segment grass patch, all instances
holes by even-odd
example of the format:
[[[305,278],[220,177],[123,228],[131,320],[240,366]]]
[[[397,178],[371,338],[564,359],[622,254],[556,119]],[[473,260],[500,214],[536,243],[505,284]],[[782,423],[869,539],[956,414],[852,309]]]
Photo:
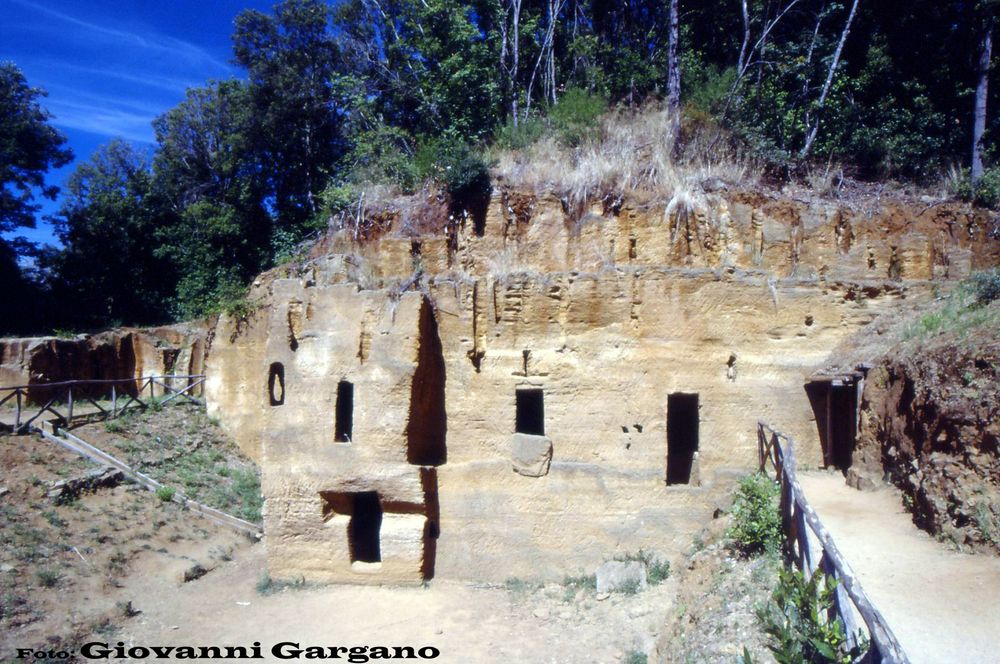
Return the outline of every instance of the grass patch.
[[[166,486],[161,486],[156,489],[155,494],[158,499],[163,502],[171,502],[176,494],[176,490],[174,487]]]
[[[35,572],[36,580],[41,587],[50,588],[57,586],[61,578],[60,574],[56,571],[48,569],[40,569]]]
[[[106,432],[115,434],[109,445],[132,466],[188,498],[254,523],[260,523],[263,500],[260,494],[259,469],[225,435],[216,422],[207,417],[199,407],[183,404],[171,404],[159,411],[155,409],[135,413],[129,417],[103,423]],[[172,496],[156,492],[162,500],[172,500]],[[112,432],[107,426],[115,421]]]
[[[904,340],[915,340],[922,341],[938,335],[947,333],[954,334],[963,339],[973,330],[984,327],[995,329],[1000,326],[1000,309],[990,305],[1000,298],[1000,268],[991,271],[975,273],[962,283],[944,299],[943,303],[936,309],[923,315],[905,329],[903,335]]]
[[[281,592],[287,589],[297,590],[309,587],[303,576],[290,581],[282,580],[275,580],[269,574],[265,573],[259,580],[256,587],[258,594],[266,596]]]
[[[670,577],[670,563],[661,559],[651,552],[641,549],[636,553],[630,553],[614,559],[623,562],[638,561],[645,565],[647,572],[647,580],[650,585],[658,585]]]
[[[999,550],[1000,548],[1000,518],[996,513],[994,507],[990,504],[986,502],[980,502],[975,505],[973,518],[976,528],[979,532],[983,540]]]

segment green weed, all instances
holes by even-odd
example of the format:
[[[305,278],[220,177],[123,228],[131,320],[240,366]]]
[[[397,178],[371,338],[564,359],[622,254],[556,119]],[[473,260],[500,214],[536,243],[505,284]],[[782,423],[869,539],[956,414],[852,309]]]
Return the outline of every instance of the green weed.
[[[733,541],[736,550],[748,557],[777,550],[781,541],[781,521],[778,507],[779,489],[776,483],[762,473],[755,473],[742,479],[735,494],[732,510],[732,523],[727,531],[727,537]]]

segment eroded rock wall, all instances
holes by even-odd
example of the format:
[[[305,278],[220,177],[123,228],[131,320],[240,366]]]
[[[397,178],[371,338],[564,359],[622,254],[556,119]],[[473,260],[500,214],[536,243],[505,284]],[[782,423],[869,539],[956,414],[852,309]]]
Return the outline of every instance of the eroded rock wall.
[[[805,383],[843,339],[901,301],[929,296],[931,279],[956,279],[999,255],[983,215],[957,207],[917,209],[889,204],[872,213],[744,194],[678,196],[660,206],[570,209],[555,197],[496,192],[483,219],[449,219],[440,235],[418,235],[391,227],[359,244],[348,230],[329,236],[306,263],[275,269],[258,279],[250,297],[259,307],[244,320],[220,320],[208,366],[208,406],[263,468],[269,568],[275,576],[351,582],[416,582],[431,575],[499,581],[513,576],[552,579],[591,569],[613,555],[643,548],[681,552],[727,492],[731,479],[757,465],[755,421],[765,418],[800,440],[800,462],[820,466],[824,460]]]
[[[203,373],[209,334],[207,324],[183,324],[156,328],[136,329],[123,328],[92,335],[80,335],[70,338],[39,337],[35,338],[0,339],[0,386],[29,386],[28,399],[36,403],[47,399],[50,391],[45,388],[46,383],[74,380],[109,380],[148,376],[190,375]],[[156,393],[161,394],[164,388],[156,386]]]
[[[952,334],[917,345],[912,343],[900,345],[876,364],[869,373],[864,390],[855,460],[847,477],[857,486],[871,486],[886,477],[901,489],[918,525],[961,546],[982,547],[1000,551],[1000,338],[994,329],[980,329],[964,339]]]

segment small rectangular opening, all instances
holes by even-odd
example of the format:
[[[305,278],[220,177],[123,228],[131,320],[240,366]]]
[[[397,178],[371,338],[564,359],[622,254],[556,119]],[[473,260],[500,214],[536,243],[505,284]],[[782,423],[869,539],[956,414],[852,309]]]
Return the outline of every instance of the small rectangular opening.
[[[275,362],[270,365],[268,379],[268,384],[269,402],[271,406],[278,406],[283,404],[285,399],[284,376],[283,364],[279,362]]]
[[[353,429],[353,395],[354,391],[353,384],[347,381],[340,381],[338,384],[335,411],[335,442],[342,443],[349,443],[352,441]]]
[[[675,393],[668,395],[667,418],[667,437],[668,449],[666,475],[666,482],[668,484],[690,484],[694,457],[698,449],[699,439],[699,417],[698,394]]]
[[[540,436],[545,435],[544,428],[544,413],[543,390],[537,388],[516,390],[516,423],[515,432]]]

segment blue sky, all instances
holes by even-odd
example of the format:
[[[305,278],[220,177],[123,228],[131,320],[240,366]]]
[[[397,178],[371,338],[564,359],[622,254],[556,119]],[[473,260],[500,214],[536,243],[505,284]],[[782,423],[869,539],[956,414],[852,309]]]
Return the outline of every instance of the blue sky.
[[[118,136],[150,149],[153,144],[152,120],[182,100],[186,88],[201,85],[208,80],[239,77],[243,74],[231,61],[231,35],[235,16],[245,7],[270,12],[275,0],[0,0],[0,60],[11,60],[21,68],[30,85],[46,90],[49,96],[42,101],[54,116],[51,122],[66,135],[78,161],[87,159],[98,146]],[[15,233],[37,242],[57,243],[50,226],[39,218],[37,229],[20,229]],[[75,164],[50,172],[48,181],[61,186]],[[42,199],[43,209],[39,216],[53,213],[58,204]]]

